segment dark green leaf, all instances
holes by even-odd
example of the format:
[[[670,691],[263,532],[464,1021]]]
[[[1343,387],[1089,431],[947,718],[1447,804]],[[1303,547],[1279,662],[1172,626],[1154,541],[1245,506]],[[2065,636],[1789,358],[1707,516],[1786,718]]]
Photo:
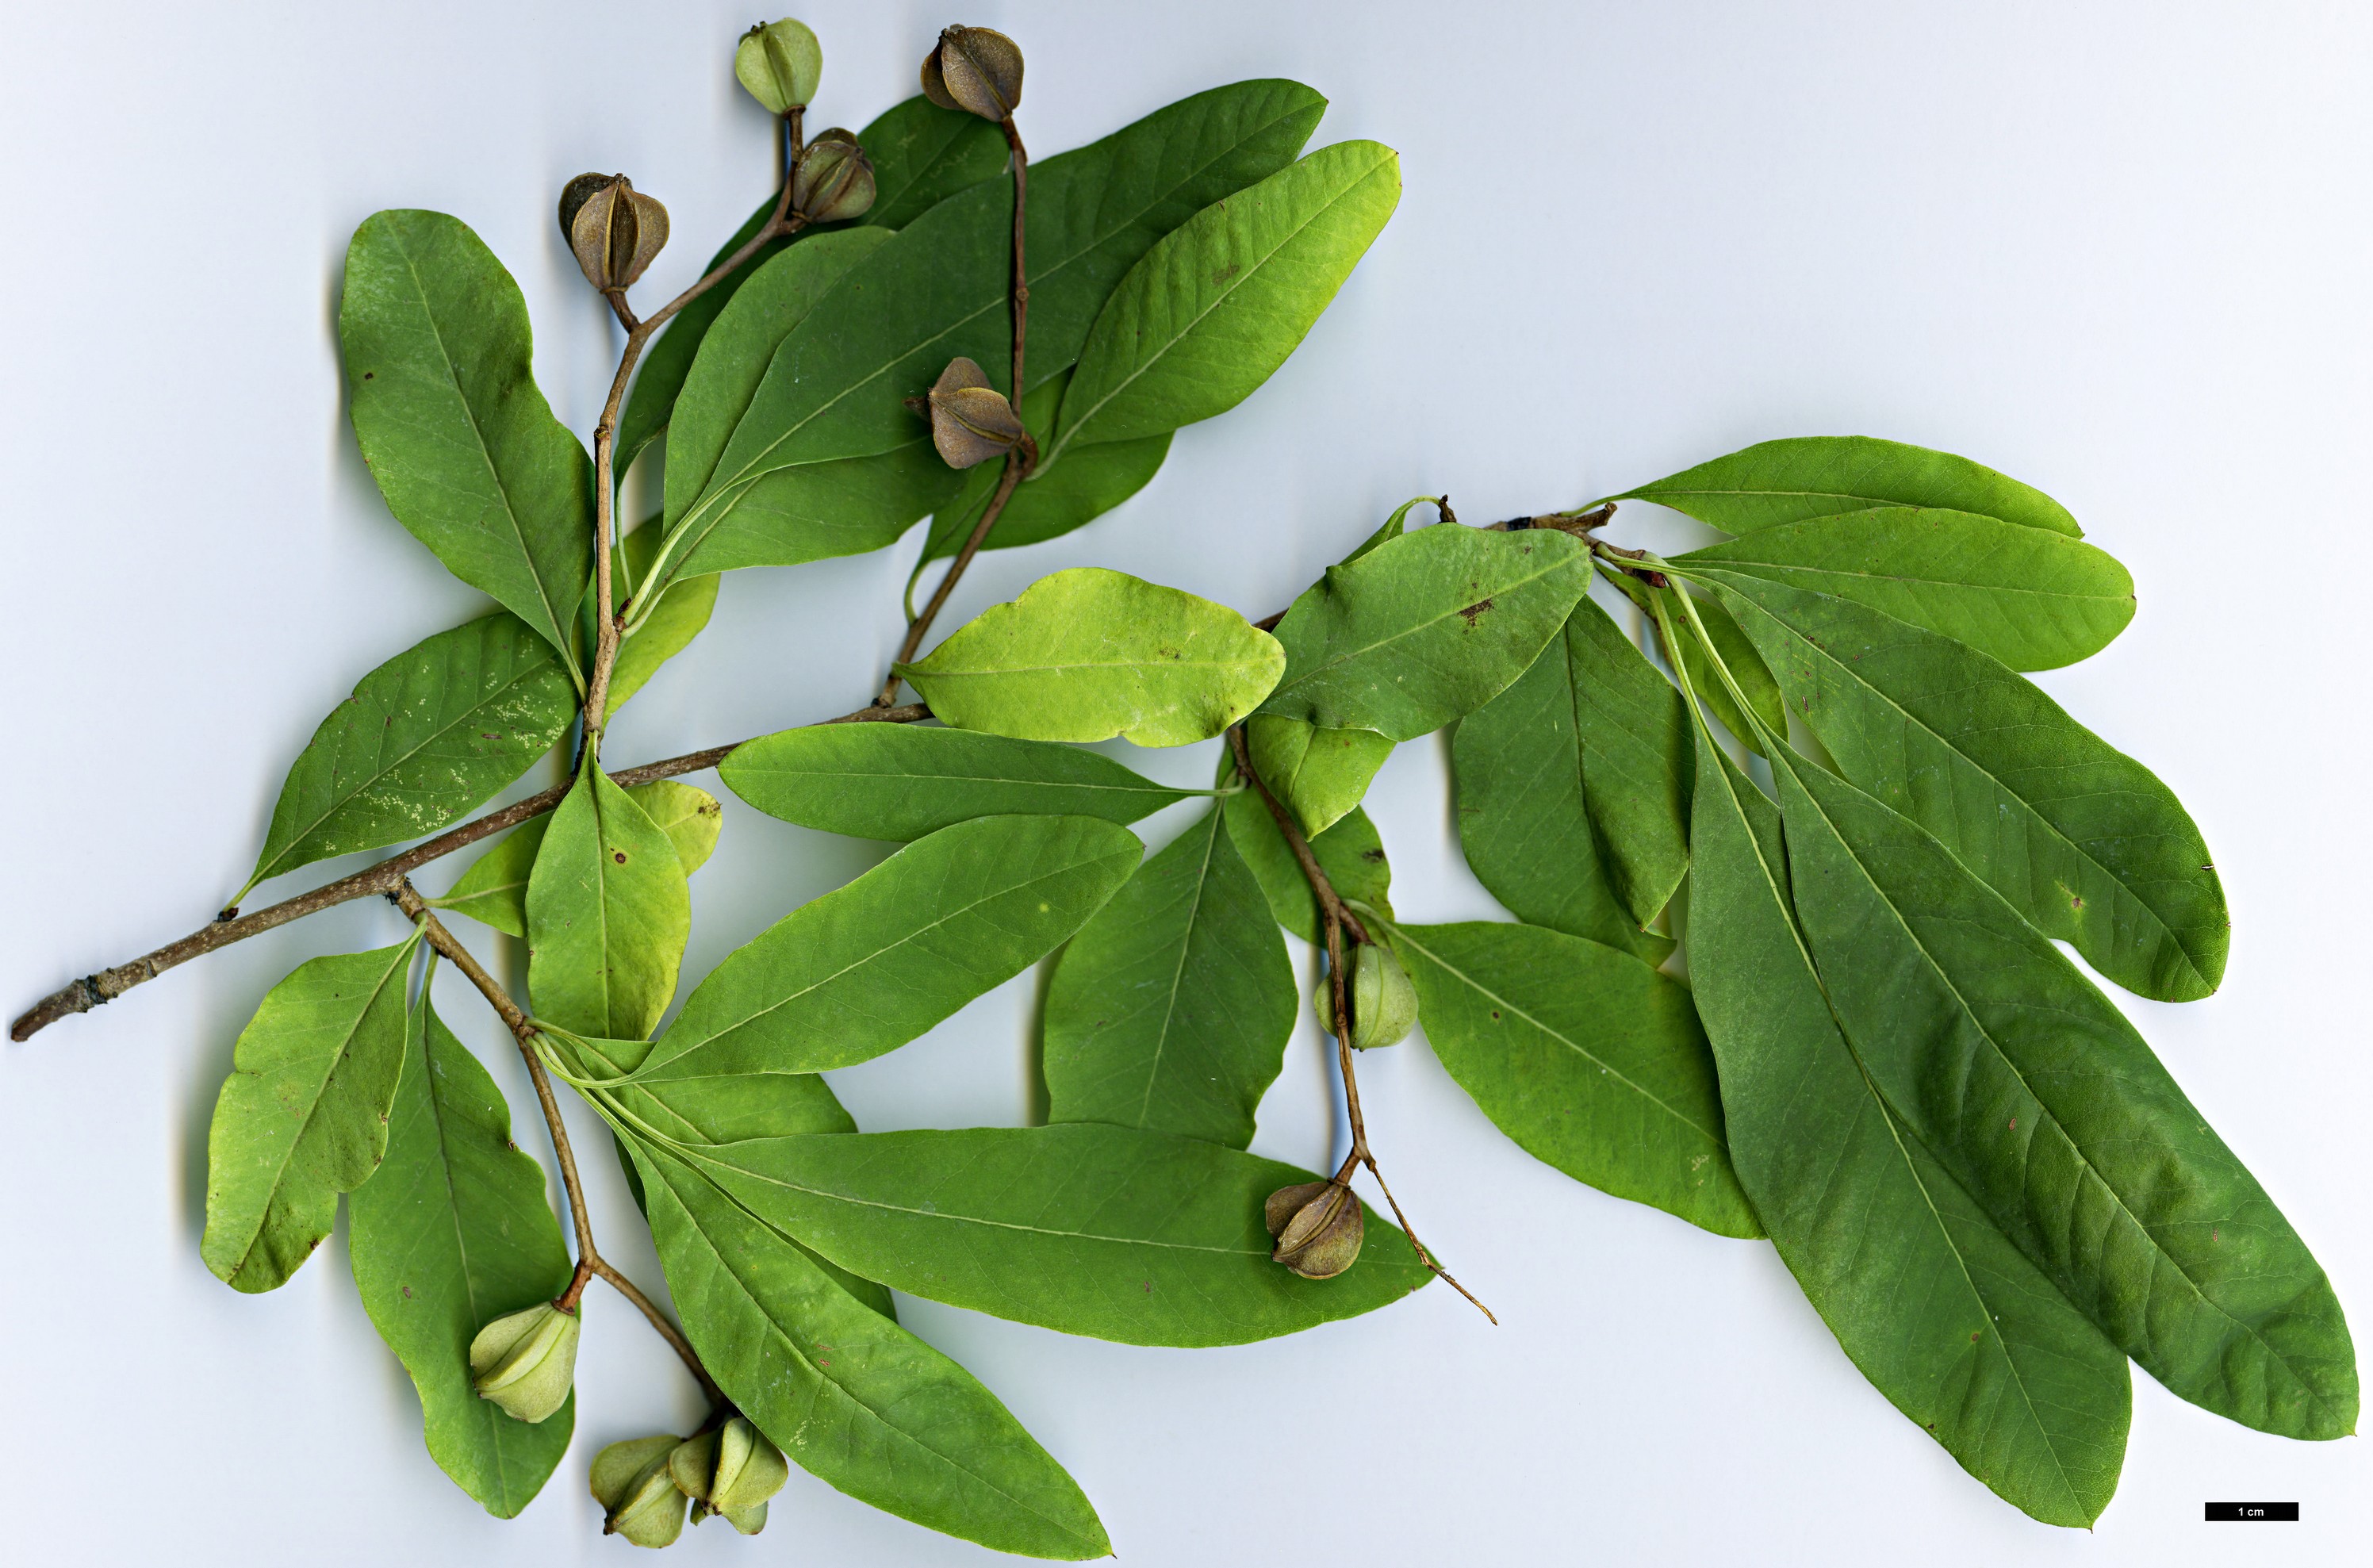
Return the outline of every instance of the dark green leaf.
[[[954,1363],[844,1293],[798,1248],[745,1212],[693,1168],[655,1150],[637,1150],[660,1258],[688,1338],[726,1394],[792,1460],[843,1492],[901,1517],[999,1550],[1071,1561],[1108,1555],[1111,1543],[1078,1486],[990,1393]]]
[[[369,673],[317,729],[285,781],[263,849],[246,887],[317,860],[425,836],[444,827],[518,778],[563,734],[575,712],[576,692],[553,647],[509,614],[496,614],[430,638]]]
[[[1316,903],[1296,859],[1264,803],[1255,792],[1247,789],[1226,799],[1223,804],[1229,836],[1264,891],[1275,920],[1289,931],[1315,945],[1322,942]],[[1309,844],[1324,873],[1341,898],[1358,901],[1389,915],[1390,868],[1374,826],[1362,809],[1355,808]]]
[[[1260,710],[1330,728],[1370,729],[1400,742],[1429,732],[1484,704],[1521,675],[1567,617],[1591,579],[1587,553],[1572,536],[1550,531],[1497,532],[1439,525],[1385,542],[1350,563],[1330,568],[1323,579],[1298,598],[1276,629],[1288,659],[1284,673]]]
[[[1269,1192],[1313,1178],[1294,1167],[1197,1140],[1093,1122],[1036,1128],[899,1132],[756,1141],[687,1154],[756,1215],[851,1270],[905,1293],[1070,1332],[1140,1345],[1209,1346],[1264,1340],[1388,1305],[1429,1279],[1402,1234],[1371,1213],[1361,1255],[1350,1270],[1329,1281],[1305,1281],[1273,1261],[1261,1206]]]
[[[1405,963],[1418,991],[1425,1034],[1446,1071],[1501,1129],[1527,1152],[1571,1176],[1619,1197],[1651,1204],[1722,1235],[1749,1237],[1763,1234],[1729,1164],[1714,1064],[1686,988],[1625,951],[1537,927],[1474,921],[1454,925],[1386,927],[1382,934]]]
[[[1072,451],[1060,465],[1035,467],[1016,488],[983,544],[984,550],[1036,544],[1071,532],[1120,505],[1149,483],[1167,455],[1172,436],[1166,431],[1134,440],[1104,443]],[[981,463],[967,471],[963,490],[935,515],[919,565],[956,555],[972,533],[999,486],[1003,464]],[[1026,395],[1023,411],[1025,425],[1043,449],[1051,443],[1055,417],[1071,374],[1069,370],[1035,387]]]
[[[1249,187],[1215,202],[1153,245],[1112,291],[1089,334],[1065,401],[1059,433],[1046,460],[1057,469],[1074,447],[1150,438],[1228,411],[1259,387],[1298,346],[1391,216],[1401,192],[1397,158],[1390,147],[1356,140],[1325,147]]]
[[[2171,1392],[2249,1426],[2294,1437],[2335,1438],[2354,1432],[2358,1398],[2354,1353],[2339,1305],[2322,1270],[2262,1188],[2212,1130],[2121,1013],[2043,937],[1919,827],[1850,785],[1793,757],[1776,771],[1799,921],[1837,1019],[1873,1084],[1896,1116],[2074,1305]]]
[[[801,516],[828,517],[828,509],[796,494],[813,481],[809,470],[851,459],[894,454],[903,495],[953,479],[930,449],[927,427],[902,402],[925,391],[953,357],[966,356],[999,376],[1010,364],[1011,181],[995,179],[938,203],[848,273],[828,300],[778,345],[749,345],[766,356],[733,378],[758,389],[695,497],[684,503],[672,471],[669,514],[698,570],[723,565],[702,543],[746,504],[763,504]],[[1114,285],[1159,238],[1212,202],[1291,163],[1315,125],[1325,100],[1294,82],[1254,81],[1214,89],[1175,103],[1090,146],[1033,165],[1028,181],[1029,372],[1042,381],[1070,367]],[[905,514],[910,520],[940,504],[945,489]],[[715,332],[702,357],[720,350]]]
[[[2083,532],[2067,510],[2040,492],[1967,459],[1921,447],[1863,437],[1791,439],[1767,441],[1623,494],[1664,505],[1733,533],[1867,509],[1900,506],[1955,509],[2079,538]]]
[[[1468,865],[1492,895],[1526,922],[1626,949],[1657,964],[1670,952],[1670,940],[1642,929],[1667,905],[1687,866],[1686,808],[1689,762],[1687,720],[1677,693],[1638,652],[1602,610],[1584,598],[1523,678],[1460,722],[1453,746],[1460,838]]]
[[[536,1495],[568,1447],[573,1429],[573,1400],[541,1423],[521,1422],[474,1392],[468,1352],[475,1333],[493,1319],[559,1295],[572,1274],[571,1262],[537,1162],[514,1146],[510,1113],[494,1079],[437,1017],[425,989],[412,1013],[404,1064],[389,1120],[385,1158],[378,1173],[350,1199],[349,1255],[358,1293],[380,1336],[403,1364],[421,1399],[428,1452],[452,1480],[497,1517],[512,1518]]]
[[[1255,714],[1245,723],[1245,735],[1254,767],[1308,837],[1319,835],[1359,805],[1374,776],[1391,754],[1395,743],[1375,731],[1360,729],[1318,729],[1302,720],[1270,714]]]
[[[1677,557],[1674,565],[1715,567],[1850,600],[1975,647],[2016,670],[2040,670],[2074,663],[2104,648],[2133,619],[2133,579],[2113,556],[2068,536],[1970,513],[1911,508],[1877,508],[1772,528]]]
[[[1076,815],[1127,825],[1191,793],[1160,786],[1100,754],[1055,743],[916,725],[864,723],[801,727],[749,742],[735,749],[719,771],[740,797],[767,813],[808,827],[861,837],[909,841],[971,818],[992,815]]]
[[[1241,1149],[1250,1142],[1260,1097],[1278,1074],[1298,1009],[1299,990],[1262,889],[1233,847],[1216,806],[1143,866],[1071,940],[1056,969],[1045,1002],[1044,1065],[1053,1122],[1093,1121],[1167,1131]]]
[[[1145,747],[1186,744],[1219,734],[1254,708],[1275,684],[1286,659],[1275,640],[1224,605],[1109,569],[1078,567],[1040,579],[1013,602],[994,606],[958,629],[918,662],[894,666],[948,726],[1030,740],[1091,742],[1119,735]]]
[[[533,865],[525,897],[530,991],[536,1016],[576,1033],[619,1039],[641,1039],[655,1027],[673,995],[690,924],[685,868],[673,842],[633,798],[597,768],[589,766],[552,817]]]
[[[357,229],[348,252],[339,321],[351,415],[364,456],[394,515],[461,579],[508,609],[570,659],[572,616],[592,572],[593,473],[583,446],[555,416],[532,378],[530,322],[518,286],[476,235],[450,215],[396,209],[375,214]]]
[[[243,1293],[262,1293],[284,1284],[332,1229],[338,1195],[361,1186],[380,1164],[405,1047],[405,977],[417,937],[389,948],[310,960],[273,988],[241,1034],[214,1113],[208,1137],[208,1180],[201,1255],[213,1273]]]
[[[876,195],[859,224],[895,229],[953,193],[1000,174],[1009,153],[996,127],[972,114],[941,109],[918,95],[894,106],[860,131],[859,141],[874,168]],[[787,245],[824,231],[810,229],[773,240],[673,317],[647,351],[621,421],[616,470],[623,476],[637,454],[667,426],[672,406],[706,334],[742,282]],[[777,196],[772,192],[707,263],[711,272],[754,236],[775,211]]]
[[[2131,1415],[2124,1356],[2070,1305],[1894,1116],[1839,1030],[1792,919],[1777,813],[1700,731],[1695,770],[1689,937],[1695,997],[1717,1059],[1731,1157],[1741,1184],[1787,1265],[1852,1360],[1888,1398],[2004,1499],[2048,1524],[2088,1526],[2113,1494]]]
[[[2184,1000],[2211,994],[2222,976],[2230,935],[2224,896],[2202,836],[2171,791],[2145,768],[2084,729],[2034,686],[1981,652],[1843,600],[1727,572],[1710,574],[1780,677],[1788,699],[1851,780],[1932,832],[2045,935],[2069,941],[2098,972],[2130,989],[2162,1000]]]
[[[1134,835],[1110,823],[1083,817],[1003,816],[958,824],[909,845],[848,885],[806,904],[725,959],[697,988],[636,1076],[646,1082],[754,1071],[803,1072],[855,1064],[906,1043],[1032,964],[1076,930],[1135,870],[1143,850]]]

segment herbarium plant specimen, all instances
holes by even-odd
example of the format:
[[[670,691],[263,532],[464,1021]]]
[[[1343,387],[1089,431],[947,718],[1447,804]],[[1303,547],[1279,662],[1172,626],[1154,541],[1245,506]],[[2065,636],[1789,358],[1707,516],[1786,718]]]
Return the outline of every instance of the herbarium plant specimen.
[[[949,27],[921,65],[922,92],[857,132],[805,129],[823,64],[815,36],[790,19],[752,29],[732,66],[783,136],[784,179],[691,289],[655,308],[631,290],[670,235],[665,206],[622,174],[585,174],[559,193],[558,228],[624,338],[590,454],[535,389],[520,291],[459,218],[383,211],[354,235],[338,316],[354,431],[393,516],[497,609],[368,672],[293,763],[248,883],[211,924],[158,952],[70,983],[15,1024],[18,1041],[206,952],[344,901],[379,895],[402,912],[403,941],[304,963],[261,1000],[214,1111],[203,1256],[237,1290],[273,1290],[307,1260],[349,1194],[352,1270],[368,1312],[416,1385],[436,1462],[495,1515],[522,1509],[569,1447],[582,1301],[598,1277],[648,1317],[710,1400],[701,1429],[611,1445],[587,1467],[608,1530],[659,1547],[711,1515],[754,1534],[793,1463],[881,1509],[1001,1550],[1068,1559],[1112,1550],[1087,1498],[988,1388],[897,1324],[892,1291],[1136,1345],[1237,1344],[1380,1308],[1443,1273],[1387,1188],[1361,1110],[1356,1056],[1422,1029],[1447,1071],[1521,1147],[1572,1176],[1730,1238],[1769,1237],[1858,1368],[1979,1480],[2039,1520],[2089,1524],[2114,1491],[2128,1427],[2130,1359],[2184,1398],[2268,1433],[2327,1439],[2354,1430],[2357,1378],[2341,1308],[2313,1256],[2116,1009],[2054,943],[2138,996],[2183,1001],[2218,985],[2227,908],[2204,839],[2169,791],[2021,678],[2098,651],[2133,615],[2132,581],[2049,497],[1960,457],[1866,438],[1774,439],[1593,504],[1473,528],[1420,497],[1267,620],[1093,566],[1058,571],[926,647],[974,556],[1072,532],[1145,486],[1178,427],[1233,409],[1291,355],[1393,213],[1396,155],[1366,141],[1304,150],[1325,100],[1287,80],[1218,87],[1034,167],[1018,127],[1023,55],[997,31]],[[706,625],[724,572],[886,548],[928,517],[898,660],[848,714],[676,758],[617,767],[604,726]],[[1043,1024],[1046,1126],[864,1134],[820,1075],[890,1051],[1051,954]],[[903,848],[845,886],[789,911],[678,997],[692,876],[719,847],[719,803],[680,778],[709,769],[763,813]],[[1466,858],[1514,922],[1408,923],[1362,796],[1392,748],[1448,728]],[[1301,1002],[1283,929],[1325,954],[1315,1006],[1336,1044],[1350,1123],[1340,1166],[1306,1173],[1246,1152]],[[674,1316],[599,1254],[557,1097],[565,1088],[607,1123],[658,1249]],[[574,1254],[494,1079],[434,1013],[425,976],[442,961],[472,981],[522,1051],[568,1207]],[[1174,790],[1081,745],[1118,736],[1151,747],[1224,739],[1210,788]],[[1602,537],[1627,500],[1675,508],[1731,537],[1669,560]],[[332,857],[410,844],[370,868],[242,915],[254,887]],[[454,930],[455,916],[526,943],[518,1000]],[[663,464],[663,511],[627,530],[615,512],[634,462]],[[1151,859],[1128,825],[1200,794],[1210,804]],[[470,818],[559,746],[569,782]],[[434,895],[414,875],[473,845],[478,857]],[[1363,1171],[1399,1224],[1371,1217],[1354,1188]]]

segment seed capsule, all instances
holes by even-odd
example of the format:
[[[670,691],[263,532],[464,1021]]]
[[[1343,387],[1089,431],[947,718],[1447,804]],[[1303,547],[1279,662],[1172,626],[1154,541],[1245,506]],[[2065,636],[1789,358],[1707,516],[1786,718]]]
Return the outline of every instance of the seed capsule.
[[[669,222],[665,207],[654,199],[635,192],[627,177],[587,174],[573,179],[564,190],[558,208],[563,228],[582,271],[596,288],[605,292],[632,286],[668,240]]]
[[[739,81],[770,113],[781,115],[793,107],[810,103],[821,79],[821,46],[812,31],[797,19],[786,18],[753,27],[738,42],[733,65]]]
[[[670,1433],[611,1444],[595,1457],[590,1475],[590,1491],[605,1510],[604,1534],[618,1534],[635,1545],[656,1549],[670,1545],[680,1537],[684,1522],[686,1497],[672,1478],[670,1458],[680,1441]]]
[[[1018,105],[1023,88],[1023,56],[1015,42],[1006,35],[986,28],[953,26],[945,29],[921,68],[921,85],[926,97],[941,107],[968,111],[996,123],[1007,119]]]
[[[803,149],[792,174],[792,208],[812,224],[845,221],[862,216],[874,203],[876,189],[874,168],[850,132],[835,127],[821,134]]]
[[[1302,1277],[1321,1281],[1341,1273],[1356,1261],[1363,1238],[1363,1208],[1346,1184],[1329,1180],[1295,1185],[1273,1192],[1265,1202],[1265,1223],[1277,1241],[1271,1258]]]
[[[492,1320],[472,1340],[470,1363],[476,1391],[518,1420],[532,1423],[544,1421],[557,1411],[569,1397],[581,1324],[578,1315],[545,1303]]]
[[[1370,1049],[1396,1044],[1409,1035],[1420,1016],[1416,991],[1404,968],[1388,950],[1365,942],[1356,947],[1345,977],[1352,1024],[1351,1045],[1356,1048]],[[1319,1021],[1329,1035],[1337,1035],[1333,1005],[1334,989],[1330,979],[1318,987],[1314,1004]]]
[[[712,1514],[722,1515],[741,1534],[757,1535],[766,1523],[768,1500],[784,1486],[789,1467],[780,1451],[745,1418],[736,1415],[719,1429],[688,1439],[674,1449],[669,1460],[675,1485],[695,1499],[694,1523]]]
[[[952,360],[929,392],[928,402],[935,447],[952,468],[964,469],[1007,453],[1028,439],[1025,429],[1008,400],[992,387],[978,364],[963,356]]]

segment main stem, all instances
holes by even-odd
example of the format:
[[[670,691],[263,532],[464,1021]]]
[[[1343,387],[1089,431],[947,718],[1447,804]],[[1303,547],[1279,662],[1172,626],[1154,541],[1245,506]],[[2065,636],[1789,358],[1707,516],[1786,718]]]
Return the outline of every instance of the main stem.
[[[919,614],[911,621],[875,703],[886,708],[895,702],[902,678],[895,667],[911,661],[933,623],[1022,481],[1035,463],[1038,451],[1026,433],[1021,444],[1008,453],[1000,481],[987,508]],[[999,123],[1008,143],[1014,182],[1011,293],[1011,348],[1010,398],[1017,418],[1021,416],[1025,389],[1024,371],[1029,294],[1025,259],[1027,153],[1013,119],[1009,113]]]
[[[1339,1069],[1344,1082],[1352,1148],[1331,1179],[1344,1184],[1358,1166],[1364,1165],[1374,1177],[1421,1263],[1471,1303],[1496,1327],[1497,1319],[1490,1310],[1443,1267],[1419,1239],[1385,1180],[1368,1143],[1350,1038],[1355,1021],[1350,1016],[1344,941],[1347,929],[1362,943],[1373,942],[1364,926],[1340,899],[1300,829],[1252,766],[1242,725],[1230,728],[1227,739],[1238,771],[1262,801],[1296,859],[1320,908],[1328,965]]]
[[[510,1031],[526,1064],[553,1145],[577,1240],[577,1264],[571,1281],[554,1305],[575,1312],[591,1277],[603,1278],[634,1304],[676,1352],[715,1406],[729,1403],[682,1332],[638,1287],[601,1257],[593,1237],[589,1209],[569,1137],[548,1075],[532,1045],[539,1030],[512,999],[444,925],[408,882],[403,882],[390,896],[418,928],[428,944],[470,979]]]

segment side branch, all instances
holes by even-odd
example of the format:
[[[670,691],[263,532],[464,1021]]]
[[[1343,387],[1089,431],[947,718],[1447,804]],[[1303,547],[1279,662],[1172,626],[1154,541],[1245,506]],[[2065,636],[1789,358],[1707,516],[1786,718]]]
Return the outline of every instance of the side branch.
[[[76,980],[47,996],[14,1022],[10,1037],[20,1044],[51,1024],[97,1007],[183,963],[294,920],[354,899],[390,895],[417,868],[558,807],[569,789],[561,785],[455,827],[408,850],[324,886],[246,915],[214,921],[185,937],[145,955]],[[714,767],[741,744],[737,743],[613,772],[608,777],[624,788]],[[821,723],[916,721],[931,716],[926,705],[913,704],[892,708],[868,707]]]

